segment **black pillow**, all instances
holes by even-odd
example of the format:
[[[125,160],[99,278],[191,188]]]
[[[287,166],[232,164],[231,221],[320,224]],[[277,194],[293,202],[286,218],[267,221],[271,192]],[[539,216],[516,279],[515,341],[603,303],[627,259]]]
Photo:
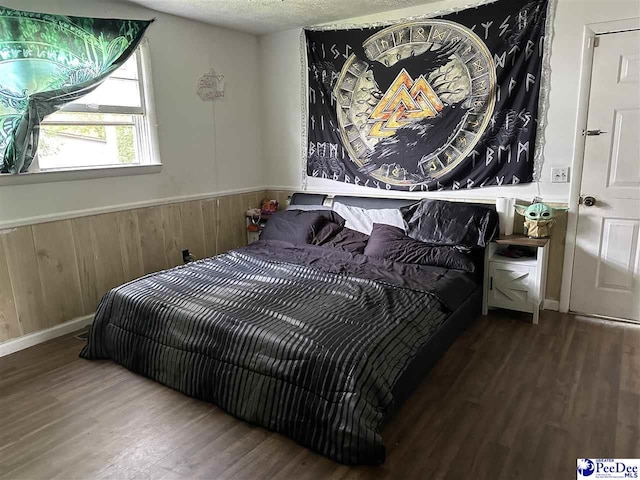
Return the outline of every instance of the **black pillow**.
[[[365,255],[401,263],[426,265],[449,268],[471,272],[475,272],[475,266],[471,257],[454,247],[448,246],[433,246],[413,239],[405,235],[402,229],[389,225],[375,224],[364,252]]]
[[[334,248],[346,251],[352,253],[363,254],[369,238],[369,236],[363,233],[347,228],[342,228],[337,234],[320,244],[322,247]]]
[[[479,248],[486,247],[498,234],[498,215],[496,211],[484,206],[465,203],[426,199],[414,204],[400,209],[407,226],[406,234],[416,240],[433,245],[458,246],[469,248]]]
[[[260,236],[260,240],[278,240],[288,242],[294,244],[308,244],[312,241],[314,237],[328,221],[325,212],[316,211],[286,210],[277,212],[271,216]]]

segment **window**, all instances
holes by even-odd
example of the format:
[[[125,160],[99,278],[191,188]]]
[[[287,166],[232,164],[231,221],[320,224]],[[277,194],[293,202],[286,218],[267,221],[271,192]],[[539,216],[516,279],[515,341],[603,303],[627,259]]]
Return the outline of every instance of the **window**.
[[[145,90],[148,85],[143,59],[145,53],[140,47],[128,61],[104,81],[96,90],[74,102],[67,105],[61,110],[45,118],[41,124],[39,146],[36,160],[30,171],[43,172],[62,170],[71,170],[138,165],[159,164],[152,128],[152,115],[149,108],[149,96]]]

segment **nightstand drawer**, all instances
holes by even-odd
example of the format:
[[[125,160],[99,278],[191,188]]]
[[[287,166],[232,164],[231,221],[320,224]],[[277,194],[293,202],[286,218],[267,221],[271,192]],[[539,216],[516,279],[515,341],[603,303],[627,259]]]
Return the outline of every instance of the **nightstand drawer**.
[[[490,271],[488,299],[488,305],[492,307],[499,307],[512,309],[521,311],[532,312],[534,307],[534,298],[536,295],[536,284],[535,280],[536,272],[536,267],[497,262],[490,262]]]

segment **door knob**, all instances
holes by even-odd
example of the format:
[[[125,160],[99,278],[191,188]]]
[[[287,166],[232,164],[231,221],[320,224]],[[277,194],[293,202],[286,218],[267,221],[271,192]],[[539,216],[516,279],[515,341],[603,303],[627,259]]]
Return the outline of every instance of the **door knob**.
[[[587,207],[591,207],[596,205],[596,198],[592,196],[581,196],[580,199],[579,203],[582,204]]]
[[[602,134],[606,134],[608,132],[602,131],[599,129],[595,129],[593,130],[583,130],[583,136],[598,136]]]

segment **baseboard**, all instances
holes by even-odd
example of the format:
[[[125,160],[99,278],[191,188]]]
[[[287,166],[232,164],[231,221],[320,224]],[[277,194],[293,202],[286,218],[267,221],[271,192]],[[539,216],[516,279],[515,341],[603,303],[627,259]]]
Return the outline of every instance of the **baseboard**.
[[[0,357],[6,356],[21,350],[43,343],[47,341],[73,332],[79,330],[93,322],[94,314],[90,314],[64,323],[48,329],[25,335],[21,337],[0,343]]]
[[[545,299],[544,302],[544,309],[547,310],[555,311],[559,311],[559,302],[558,300],[550,299]]]

